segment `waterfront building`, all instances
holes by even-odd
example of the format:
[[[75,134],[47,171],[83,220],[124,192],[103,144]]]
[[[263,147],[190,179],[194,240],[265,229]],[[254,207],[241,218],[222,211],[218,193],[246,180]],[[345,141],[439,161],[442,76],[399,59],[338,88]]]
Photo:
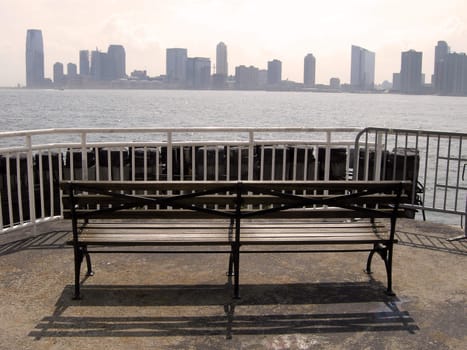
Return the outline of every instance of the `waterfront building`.
[[[56,62],[53,66],[53,81],[56,86],[62,86],[65,82],[64,67],[62,63],[58,62]]]
[[[441,94],[445,95],[462,96],[467,96],[467,57],[465,53],[451,53],[447,55],[445,63],[443,67],[446,73],[446,79],[442,81],[442,87]]]
[[[281,83],[282,77],[281,78],[282,72],[282,62],[276,59],[273,60],[268,62],[267,67],[268,67],[267,72],[267,81],[268,85],[277,85]]]
[[[107,52],[106,63],[106,67],[105,71],[106,71],[105,78],[108,80],[115,80],[119,79],[126,78],[126,55],[124,47],[121,45],[110,45]]]
[[[80,67],[79,74],[82,76],[86,76],[90,75],[90,68],[89,55],[89,51],[87,50],[80,50],[79,53],[79,69]]]
[[[41,30],[29,29],[27,30],[26,47],[26,83],[27,87],[40,87],[44,85],[44,54],[42,33]]]
[[[102,52],[97,49],[91,52],[91,59],[90,74],[92,79],[96,81],[99,81],[104,80],[105,76],[105,70],[107,54]]]
[[[215,71],[212,77],[212,87],[215,89],[223,89],[227,87],[228,68],[227,53],[227,46],[221,41],[216,47],[216,62]]]
[[[446,73],[447,75],[446,68],[446,63],[447,57],[450,52],[450,48],[445,41],[438,41],[437,45],[435,48],[435,53],[434,72],[432,81],[435,93],[441,93],[447,87],[442,84],[446,84],[447,80]]]
[[[186,65],[186,85],[188,88],[199,89],[207,89],[210,87],[211,73],[210,75],[211,67],[211,62],[209,58],[196,57],[194,58],[187,58]]]
[[[166,75],[168,83],[175,87],[183,87],[186,82],[186,73],[187,53],[187,49],[183,48],[168,48],[166,51]]]
[[[335,90],[339,90],[341,87],[340,79],[335,77],[334,77],[330,79],[330,88]]]
[[[73,63],[68,63],[67,66],[67,75],[69,79],[73,79],[77,77],[77,65]]]
[[[401,89],[400,73],[393,73],[393,77],[392,88],[393,91],[400,91]]]
[[[357,91],[366,91],[374,89],[375,63],[375,53],[367,50],[358,46],[352,45],[351,50],[351,80],[350,82],[352,90]]]
[[[149,80],[149,78],[146,70],[135,70],[130,74],[130,78],[134,80]]]
[[[253,66],[247,67],[243,65],[236,67],[235,72],[235,85],[236,89],[245,90],[253,90],[259,88],[259,69]]]
[[[312,53],[306,55],[304,59],[304,80],[303,78],[304,87],[314,87],[315,85],[316,64],[316,60]]]
[[[267,84],[267,80],[268,72],[266,69],[258,69],[258,87],[261,88],[265,88]]]
[[[401,53],[401,61],[400,84],[400,90],[402,93],[413,94],[417,94],[422,92],[422,52],[418,52],[414,50],[410,50]]]
[[[222,42],[221,42],[217,45],[216,50],[216,74],[219,75],[227,77],[228,75],[228,69],[227,50],[227,46]]]

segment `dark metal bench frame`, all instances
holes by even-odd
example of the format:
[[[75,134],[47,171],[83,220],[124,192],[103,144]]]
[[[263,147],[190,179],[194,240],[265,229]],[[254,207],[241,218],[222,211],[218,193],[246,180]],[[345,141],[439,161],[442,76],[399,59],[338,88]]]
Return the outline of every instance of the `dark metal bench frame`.
[[[139,219],[154,219],[154,215],[164,210],[163,218],[168,212],[170,217],[178,217],[182,220],[191,217],[206,218],[221,217],[231,220],[225,241],[217,243],[187,240],[180,242],[123,242],[107,240],[96,245],[117,246],[200,246],[227,245],[231,247],[228,251],[218,249],[190,250],[188,252],[219,253],[230,253],[228,268],[228,275],[234,278],[234,297],[239,298],[240,253],[327,252],[369,252],[365,271],[371,274],[371,263],[375,252],[381,257],[385,265],[387,277],[387,294],[394,295],[392,288],[392,264],[396,222],[397,218],[403,214],[400,204],[404,197],[404,190],[410,186],[410,182],[394,181],[220,181],[215,182],[197,181],[171,182],[89,181],[67,181],[60,184],[64,192],[63,201],[65,218],[71,218],[73,238],[70,242],[74,248],[75,284],[74,299],[80,299],[80,273],[82,262],[86,259],[88,276],[93,274],[88,246],[93,244],[80,241],[80,233],[90,220],[104,218],[135,217]],[[347,239],[338,240],[326,238],[311,241],[289,240],[264,242],[246,241],[242,235],[242,228],[248,227],[248,223],[244,223],[245,219],[257,219],[260,218],[274,219],[315,218],[340,218],[344,219],[369,218],[370,224],[374,224],[376,218],[390,219],[389,234],[385,237],[351,241]],[[279,249],[267,250],[241,251],[241,247],[247,245],[337,245],[368,244],[371,248],[363,249],[356,248],[324,250],[283,250]],[[86,202],[89,194],[96,194],[114,203],[111,207],[90,209]],[[92,250],[97,253],[107,252],[134,253],[149,251],[119,250],[111,251],[107,250]],[[208,198],[211,205],[218,200],[220,204],[211,206],[202,205],[203,198]],[[154,191],[164,190],[164,195],[153,195]],[[152,195],[136,194],[148,190]],[[149,206],[153,209],[149,210],[142,209]],[[161,209],[169,206],[171,210]],[[131,228],[128,233],[131,238]]]

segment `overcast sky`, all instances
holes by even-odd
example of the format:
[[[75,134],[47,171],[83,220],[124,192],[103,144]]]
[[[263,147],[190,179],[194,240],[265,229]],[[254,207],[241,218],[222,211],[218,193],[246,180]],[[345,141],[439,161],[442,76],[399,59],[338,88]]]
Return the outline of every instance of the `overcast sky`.
[[[165,49],[171,47],[187,47],[189,56],[210,57],[215,64],[215,47],[220,40],[226,43],[228,50],[229,73],[233,74],[236,66],[243,64],[266,68],[268,60],[277,59],[282,60],[282,78],[298,81],[303,81],[303,57],[311,52],[317,60],[317,83],[328,83],[331,77],[339,77],[343,83],[350,81],[350,52],[352,43],[376,53],[376,83],[392,79],[392,73],[400,70],[400,52],[412,49],[423,52],[423,69],[428,83],[433,72],[434,47],[439,39],[447,41],[452,51],[467,52],[467,0],[231,0],[20,0],[0,0],[0,86],[25,85],[25,42],[27,29],[41,29],[43,33],[46,77],[52,77],[52,65],[58,61],[66,65],[69,61],[78,64],[78,50],[83,49],[106,51],[109,44],[121,44],[126,48],[127,74],[136,69],[147,70],[150,76],[165,74]]]

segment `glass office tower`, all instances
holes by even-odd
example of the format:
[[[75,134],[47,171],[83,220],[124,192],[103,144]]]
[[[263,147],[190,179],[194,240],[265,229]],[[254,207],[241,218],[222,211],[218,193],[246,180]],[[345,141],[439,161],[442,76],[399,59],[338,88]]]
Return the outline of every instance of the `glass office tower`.
[[[40,87],[44,85],[44,58],[43,41],[42,34],[41,30],[30,29],[27,30],[26,47],[26,83],[27,87]]]

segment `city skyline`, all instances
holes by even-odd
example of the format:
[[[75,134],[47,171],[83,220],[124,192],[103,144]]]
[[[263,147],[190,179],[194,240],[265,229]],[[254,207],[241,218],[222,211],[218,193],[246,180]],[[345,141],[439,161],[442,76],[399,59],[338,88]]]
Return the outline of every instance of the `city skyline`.
[[[149,77],[146,70],[133,70],[130,75],[126,75],[126,52],[122,45],[110,44],[107,53],[95,49],[90,55],[88,50],[79,50],[80,73],[77,75],[77,63],[67,63],[67,75],[64,71],[64,63],[56,62],[53,66],[53,80],[44,76],[43,43],[41,30],[28,29],[26,39],[26,64],[27,88],[137,88],[202,89],[243,89],[289,90],[314,89],[314,91],[342,91],[365,92],[388,90],[405,94],[433,94],[467,96],[467,54],[452,52],[446,41],[438,41],[435,50],[435,63],[430,83],[426,83],[422,69],[423,53],[412,49],[401,53],[401,67],[399,72],[394,72],[392,83],[385,81],[380,87],[375,82],[375,53],[355,45],[351,45],[351,82],[342,84],[337,76],[330,79],[329,85],[315,83],[316,61],[312,53],[305,55],[303,69],[303,82],[296,82],[282,79],[282,63],[278,58],[267,62],[267,71],[251,65],[248,67],[244,65],[235,67],[235,76],[228,76],[227,56],[227,45],[221,41],[216,47],[216,61],[211,66],[211,59],[206,57],[188,57],[188,48],[166,48],[166,71],[164,76]]]
[[[180,0],[151,2],[136,0],[130,4],[123,1],[112,1],[38,0],[34,2],[23,0],[3,0],[0,5],[0,19],[2,26],[0,45],[0,86],[25,85],[24,56],[24,34],[27,28],[41,28],[44,38],[45,76],[52,77],[53,63],[58,62],[78,62],[77,51],[81,48],[105,48],[111,43],[123,44],[127,53],[127,71],[146,70],[151,77],[165,73],[165,47],[187,47],[193,57],[210,57],[214,63],[216,44],[223,40],[229,47],[229,73],[242,64],[265,68],[269,60],[276,58],[282,61],[282,78],[301,82],[303,75],[303,56],[312,52],[316,58],[316,83],[328,83],[331,77],[339,77],[342,83],[350,82],[349,46],[355,44],[376,53],[375,83],[392,79],[392,73],[400,70],[400,52],[412,49],[423,52],[423,72],[428,76],[433,73],[434,61],[433,47],[438,40],[446,40],[454,52],[464,51],[466,46],[467,2],[454,0],[446,0],[442,5],[429,1],[380,1],[358,0],[352,2],[335,0],[318,4],[307,1],[239,1],[224,3],[207,0],[190,1]]]

